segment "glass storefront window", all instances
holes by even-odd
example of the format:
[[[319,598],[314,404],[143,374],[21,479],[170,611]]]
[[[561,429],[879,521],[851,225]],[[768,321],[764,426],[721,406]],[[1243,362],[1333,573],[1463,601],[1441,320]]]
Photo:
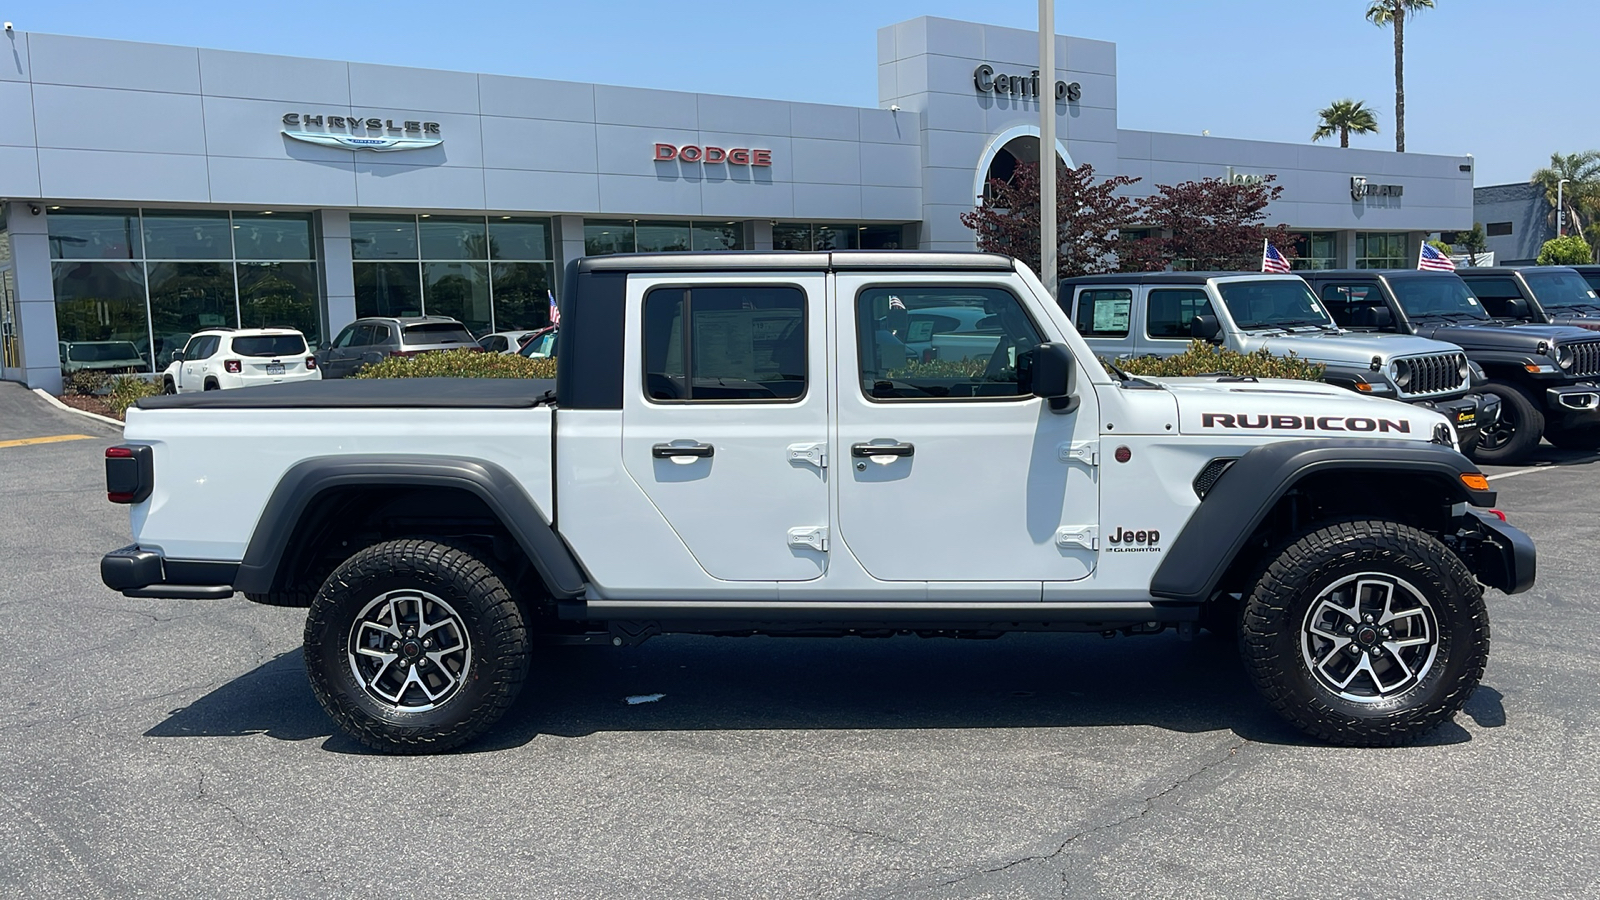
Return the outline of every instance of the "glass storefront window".
[[[354,266],[356,313],[358,317],[381,316],[422,316],[420,271],[416,262],[359,264]]]
[[[857,227],[847,225],[830,225],[820,224],[813,227],[813,249],[819,251],[855,249],[859,247]]]
[[[492,264],[492,288],[494,301],[496,330],[504,331],[539,328],[549,324],[548,306],[550,289],[553,282],[553,263],[517,263],[497,262]]]
[[[553,260],[549,221],[538,219],[513,219],[509,217],[489,221],[490,258],[497,260]]]
[[[315,264],[308,262],[239,262],[237,266],[240,315],[240,326],[246,328],[279,327],[300,330],[313,348],[320,343],[322,335]]]
[[[743,228],[740,222],[714,223],[703,223],[695,222],[692,227],[692,249],[699,251],[741,250],[743,244]]]
[[[141,263],[57,261],[52,266],[59,347],[63,373],[69,375],[79,370],[106,366],[131,352],[147,372],[153,362],[149,353],[150,336],[143,268]],[[90,357],[113,357],[95,361]]]
[[[47,237],[51,258],[56,260],[75,259],[128,260],[143,257],[138,211],[124,210],[84,210],[52,211],[49,216]]]
[[[780,223],[773,226],[773,245],[775,250],[790,251],[812,251],[811,226],[808,224]]]
[[[233,213],[233,225],[235,258],[242,260],[313,260],[311,218],[309,214],[284,213],[240,213]]]
[[[398,259],[418,259],[417,221],[415,217],[351,216],[352,257],[359,260]]]
[[[856,249],[901,249],[904,245],[904,227],[900,225],[863,225],[844,223],[778,223],[773,226],[773,246],[775,250],[796,251],[822,251]]]
[[[1333,269],[1338,267],[1337,251],[1337,235],[1333,232],[1312,232],[1293,235],[1295,242],[1296,257],[1291,260],[1291,268],[1297,270],[1316,270]]]
[[[485,260],[489,258],[485,221],[482,217],[450,217],[426,215],[419,217],[418,226],[420,237],[421,258],[425,260]]]
[[[664,252],[687,251],[691,248],[690,225],[686,222],[651,222],[641,221],[636,224],[636,252]]]
[[[1408,268],[1412,266],[1409,247],[1409,234],[1401,233],[1357,232],[1355,236],[1356,244],[1356,268],[1365,269]]]
[[[200,214],[160,210],[147,210],[143,215],[144,248],[146,259],[194,260],[233,259],[232,237],[228,214]]]
[[[902,249],[903,228],[899,226],[861,226],[858,231],[858,245],[860,249],[878,250]]]
[[[630,253],[635,251],[635,239],[634,222],[625,220],[619,221],[585,220],[585,256],[601,256],[622,253]]]
[[[155,361],[160,368],[163,358],[170,363],[171,352],[184,346],[192,332],[211,327],[237,327],[238,321],[232,266],[227,263],[204,262],[198,263],[150,262],[147,266],[151,329]]]
[[[477,337],[490,332],[494,322],[490,312],[490,291],[487,262],[425,262],[422,266],[426,315],[448,316],[462,323]]]

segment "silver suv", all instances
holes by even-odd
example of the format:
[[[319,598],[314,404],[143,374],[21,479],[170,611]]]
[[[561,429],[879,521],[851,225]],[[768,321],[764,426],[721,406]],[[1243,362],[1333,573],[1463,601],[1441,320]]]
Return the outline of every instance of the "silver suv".
[[[316,356],[326,378],[341,378],[352,374],[366,364],[378,362],[387,357],[405,357],[433,351],[460,349],[481,350],[476,339],[462,323],[449,317],[424,316],[420,317],[371,317],[358,319],[347,326],[329,343],[322,344]]]

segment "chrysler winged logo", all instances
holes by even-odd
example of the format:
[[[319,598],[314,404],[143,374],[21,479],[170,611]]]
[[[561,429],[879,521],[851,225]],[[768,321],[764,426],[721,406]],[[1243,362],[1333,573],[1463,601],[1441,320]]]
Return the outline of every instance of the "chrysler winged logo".
[[[1353,200],[1361,201],[1366,196],[1368,179],[1363,176],[1352,176],[1350,191]]]
[[[281,118],[285,127],[282,132],[286,137],[303,142],[346,149],[382,152],[418,149],[436,146],[442,143],[439,124],[434,122],[369,118],[350,116],[288,113]],[[348,132],[329,130],[308,131],[306,126],[318,126],[330,129],[348,129]]]

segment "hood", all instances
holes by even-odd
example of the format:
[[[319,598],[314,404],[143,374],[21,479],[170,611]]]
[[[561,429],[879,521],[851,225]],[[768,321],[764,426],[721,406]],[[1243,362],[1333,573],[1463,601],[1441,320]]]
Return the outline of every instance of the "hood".
[[[1578,340],[1593,340],[1596,336],[1579,328],[1561,325],[1485,325],[1424,325],[1418,327],[1418,335],[1456,345],[1468,350],[1497,350],[1533,352],[1540,342],[1557,343]],[[1595,324],[1600,328],[1600,319]]]
[[[1574,327],[1590,331],[1600,331],[1600,315],[1594,314],[1586,314],[1571,310],[1559,311],[1548,309],[1546,311],[1560,327]]]
[[[1302,334],[1275,336],[1262,339],[1251,347],[1264,347],[1274,355],[1282,356],[1291,353],[1308,361],[1336,365],[1357,365],[1363,368],[1368,367],[1373,356],[1378,356],[1386,363],[1395,358],[1453,351],[1457,348],[1417,336],[1388,333],[1345,332],[1338,334]]]
[[[1172,393],[1178,404],[1180,433],[1228,437],[1267,436],[1306,438],[1318,436],[1430,441],[1437,425],[1447,424],[1444,416],[1420,406],[1363,396],[1339,387],[1318,382],[1267,379],[1256,382],[1224,381],[1214,378],[1145,379],[1159,383]]]

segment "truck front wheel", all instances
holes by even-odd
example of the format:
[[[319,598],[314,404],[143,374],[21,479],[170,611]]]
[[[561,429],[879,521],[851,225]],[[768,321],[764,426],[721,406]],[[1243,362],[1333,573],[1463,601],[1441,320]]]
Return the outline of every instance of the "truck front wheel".
[[[1489,653],[1489,626],[1481,588],[1466,566],[1443,544],[1426,533],[1389,521],[1355,521],[1333,524],[1303,536],[1273,560],[1247,600],[1240,639],[1242,655],[1253,682],[1275,711],[1306,733],[1332,743],[1356,746],[1393,746],[1413,741],[1459,711],[1479,682]]]
[[[370,546],[343,563],[330,575],[310,605],[303,650],[314,695],[344,733],[370,747],[385,752],[414,754],[446,751],[474,739],[495,724],[518,696],[529,665],[529,640],[522,611],[499,576],[482,561],[460,548],[426,540],[397,540]]]
[[[1472,459],[1480,464],[1511,465],[1522,463],[1537,447],[1545,428],[1545,419],[1542,409],[1526,392],[1514,385],[1497,382],[1491,382],[1482,388],[1483,392],[1493,394],[1501,399],[1501,416],[1497,421],[1484,429],[1470,453]]]

